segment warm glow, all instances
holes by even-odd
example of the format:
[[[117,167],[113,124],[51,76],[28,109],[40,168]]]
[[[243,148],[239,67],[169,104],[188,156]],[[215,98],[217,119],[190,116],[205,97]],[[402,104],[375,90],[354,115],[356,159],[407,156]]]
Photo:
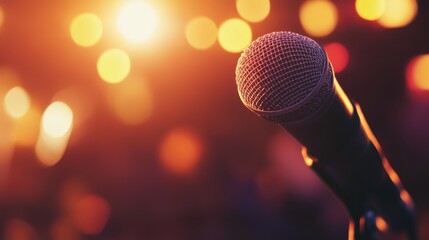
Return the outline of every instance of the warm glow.
[[[90,13],[83,13],[74,18],[71,24],[70,29],[71,36],[74,42],[78,45],[84,47],[89,47],[95,45],[100,39],[102,35],[103,29],[102,23],[98,16],[94,14]]]
[[[192,131],[185,129],[177,129],[170,132],[163,140],[160,147],[159,154],[160,159],[161,163],[167,170],[177,174],[186,174],[190,173],[194,170],[198,163],[201,159],[203,150],[202,143],[199,137]]]
[[[96,98],[100,97],[93,93],[91,89],[84,85],[73,85],[59,91],[52,97],[52,101],[59,101],[66,102],[73,111],[73,126],[75,129],[91,118],[94,112]]]
[[[407,67],[406,71],[406,75],[408,86],[411,90],[421,90],[428,91],[429,89],[429,54],[424,54],[418,56],[411,60]]]
[[[10,219],[3,225],[5,225],[3,231],[4,231],[2,239],[7,240],[24,240],[37,239],[37,235],[35,229],[28,223],[22,220],[18,219]]]
[[[407,191],[403,189],[402,191],[401,189],[400,195],[401,199],[406,203],[409,205],[409,203],[410,205],[412,201],[411,197]]]
[[[48,135],[53,138],[61,138],[69,132],[72,127],[73,119],[73,113],[69,106],[63,102],[57,101],[48,106],[43,115],[42,120],[42,131]]]
[[[388,225],[386,221],[381,217],[376,217],[376,226],[379,231],[384,232],[388,230]]]
[[[66,216],[62,218],[57,218],[50,228],[50,237],[52,237],[48,239],[55,240],[82,240],[81,235],[81,234]]]
[[[250,26],[244,21],[240,19],[233,18],[225,21],[219,28],[218,37],[220,45],[227,51],[235,53],[240,52],[246,48],[251,42],[252,38],[252,31]]]
[[[12,137],[12,128],[13,124],[10,118],[7,118],[4,113],[0,110],[0,186],[5,186],[3,185],[8,179],[7,174],[8,176],[10,161],[12,159],[14,150],[14,143]]]
[[[13,137],[15,144],[21,146],[32,147],[36,143],[39,131],[40,122],[41,114],[40,110],[35,108],[31,108],[25,116],[17,120],[14,125],[13,132]]]
[[[46,166],[54,166],[63,156],[68,143],[71,132],[73,121],[73,113],[69,106],[63,102],[57,101],[49,105],[43,114],[42,118],[41,127],[35,149],[36,155],[40,161],[42,163]]]
[[[312,1],[306,1],[301,7],[299,13],[300,21],[305,31],[309,34],[313,36],[320,37],[326,36],[333,32],[337,24],[338,20],[338,14],[336,6],[331,2],[327,0],[310,0]]]
[[[119,30],[124,37],[129,41],[137,43],[144,42],[150,39],[153,35],[156,29],[157,25],[157,18],[156,13],[152,6],[148,3],[141,1],[134,1],[128,3],[124,6],[123,6],[118,15],[117,22]]]
[[[2,7],[0,7],[0,28],[3,24],[4,20],[4,13]]]
[[[260,22],[262,21],[269,15],[270,11],[270,0],[237,0],[236,3],[236,7],[239,14],[242,18],[250,22]]]
[[[388,175],[391,179],[394,184],[398,186],[401,184],[400,179],[396,172],[393,169],[389,163],[386,157],[383,157],[382,162],[385,169]]]
[[[354,221],[349,221],[348,236],[348,240],[353,240],[355,239],[355,235],[354,228],[355,230],[355,225]]]
[[[37,157],[42,164],[46,166],[52,166],[58,163],[62,158],[65,152],[69,139],[70,131],[63,136],[58,138],[54,138],[50,136],[45,132],[41,131],[35,147],[35,152]]]
[[[78,200],[72,211],[72,217],[74,225],[82,232],[86,234],[93,235],[100,233],[104,228],[108,220],[110,213],[110,206],[108,202],[103,198],[95,194],[91,194],[83,197]]]
[[[347,50],[345,46],[339,43],[334,42],[326,45],[325,44],[324,48],[333,67],[336,74],[344,70],[348,63],[349,59],[349,55]]]
[[[407,25],[414,19],[417,14],[418,6],[416,0],[390,0],[386,2],[386,8],[382,16],[378,19],[378,23],[383,26],[388,28],[392,28],[403,27]]]
[[[124,80],[128,75],[130,71],[131,65],[130,59],[128,55],[124,51],[117,49],[109,49],[102,54],[99,58],[97,64],[97,69],[100,76],[103,80],[109,83],[118,83]]]
[[[207,49],[211,47],[216,42],[217,38],[217,27],[215,23],[210,18],[206,17],[196,17],[190,21],[187,25],[186,30],[186,37],[189,44],[193,47],[197,49]]]
[[[308,152],[307,148],[303,147],[302,148],[301,153],[303,157],[305,164],[307,165],[305,166],[312,167],[315,162],[317,162],[317,159],[314,158],[309,155]]]
[[[0,103],[3,108],[3,103],[4,97],[8,91],[17,86],[21,85],[20,82],[20,78],[16,71],[8,67],[0,67]]]
[[[367,20],[373,21],[378,19],[383,15],[386,8],[386,0],[356,0],[355,4],[356,10],[359,16],[364,19]]]
[[[143,79],[136,77],[132,77],[116,86],[113,90],[109,98],[112,102],[112,106],[116,114],[120,120],[127,124],[131,125],[135,125],[143,123],[150,115],[152,111],[152,97],[151,92],[149,88],[145,83]]]
[[[4,108],[7,114],[12,117],[15,118],[20,118],[22,117],[29,111],[30,107],[30,98],[27,92],[21,87],[14,87],[7,92],[4,98]]]

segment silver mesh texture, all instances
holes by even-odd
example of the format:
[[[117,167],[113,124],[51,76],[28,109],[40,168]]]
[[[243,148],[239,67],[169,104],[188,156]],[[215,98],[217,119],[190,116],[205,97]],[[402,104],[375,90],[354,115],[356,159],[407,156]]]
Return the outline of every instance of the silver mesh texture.
[[[332,96],[333,82],[333,74],[324,51],[316,42],[304,36],[290,32],[275,32],[263,36],[254,41],[242,54],[238,62],[236,70],[236,82],[240,96],[244,104],[251,110],[265,118],[278,122],[298,121],[307,117],[319,109]],[[279,115],[280,112],[284,113]]]

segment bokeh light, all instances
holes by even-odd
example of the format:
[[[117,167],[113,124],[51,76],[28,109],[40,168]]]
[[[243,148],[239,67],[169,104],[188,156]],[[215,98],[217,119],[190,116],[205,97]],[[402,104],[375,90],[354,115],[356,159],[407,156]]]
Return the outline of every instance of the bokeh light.
[[[213,20],[207,17],[201,16],[200,17],[196,17],[190,20],[187,25],[185,35],[186,33],[186,38],[189,44],[196,49],[207,49],[214,45],[217,39],[217,27]]]
[[[31,102],[30,103],[30,98],[27,92],[21,87],[14,87],[7,92],[4,98],[4,108],[7,114],[12,117],[14,118],[18,118],[22,117],[29,111]]]
[[[137,125],[142,123],[149,118],[152,112],[152,95],[150,90],[143,78],[136,76],[131,76],[125,81],[114,87],[108,97],[108,99],[111,103],[114,111],[119,119],[126,124],[131,125]]]
[[[89,47],[95,45],[100,39],[102,35],[103,30],[103,26],[101,20],[97,15],[90,13],[83,13],[74,18],[70,26],[70,30],[71,36],[74,42],[78,45],[84,47]]]
[[[387,222],[381,217],[379,216],[377,217],[376,218],[376,226],[379,231],[384,232],[388,230],[388,226]]]
[[[98,195],[94,194],[90,194],[85,196],[78,200],[73,210],[72,215],[73,222],[76,227],[82,232],[89,235],[95,235],[101,232],[104,228],[108,220],[110,213],[110,205],[105,199]]]
[[[356,10],[359,16],[364,19],[367,20],[371,21],[379,19],[383,14],[385,10],[386,6],[386,0],[356,0],[355,4]]]
[[[343,44],[335,42],[325,45],[324,48],[333,67],[335,72],[338,73],[344,70],[348,64],[349,60],[349,56],[348,52],[346,48]]]
[[[36,155],[40,162],[46,166],[52,166],[59,162],[63,156],[68,143],[72,128],[73,120],[73,113],[69,106],[63,102],[57,101],[52,103],[48,106],[43,114],[41,124],[41,128],[35,148]]]
[[[407,25],[414,19],[417,14],[418,6],[416,0],[390,0],[386,2],[386,7],[384,12],[382,16],[378,19],[378,23],[383,26],[387,28],[392,28],[403,27]]]
[[[218,38],[219,42],[223,49],[229,52],[235,53],[240,52],[246,48],[250,44],[252,40],[252,32],[251,28],[248,23],[240,19],[234,18],[225,21],[219,28],[218,34]]]
[[[236,7],[239,14],[242,18],[250,22],[260,22],[262,21],[269,15],[270,11],[270,0],[237,0],[236,3]]]
[[[93,116],[95,106],[96,98],[99,96],[95,96],[91,90],[81,85],[73,85],[75,86],[70,86],[58,92],[53,96],[52,101],[59,101],[66,102],[69,107],[73,110],[73,127],[76,128],[83,124]]]
[[[69,106],[63,102],[57,101],[49,105],[45,111],[43,115],[42,122],[42,130],[46,133],[51,137],[55,138],[59,138],[65,135],[71,129],[73,121],[73,113]]]
[[[62,158],[65,152],[69,140],[70,132],[63,136],[58,138],[53,138],[43,131],[40,131],[38,139],[35,148],[35,152],[38,159],[44,166],[53,166],[59,162]]]
[[[153,35],[157,27],[158,21],[155,10],[149,3],[141,1],[134,1],[130,2],[123,6],[119,12],[117,19],[117,24],[120,32],[125,38],[131,42],[138,43],[144,42],[150,39]]]
[[[327,0],[313,0],[304,2],[300,9],[299,14],[300,21],[305,31],[309,34],[316,37],[321,37],[326,36],[333,32],[337,25],[338,19],[338,12],[336,6],[331,2]]]
[[[128,55],[123,51],[119,49],[109,49],[104,52],[99,58],[97,64],[97,69],[100,76],[103,80],[109,83],[118,83],[124,80],[128,75],[130,71],[131,65],[130,59]]]
[[[174,129],[167,134],[163,140],[160,146],[159,153],[160,160],[162,165],[169,171],[173,173],[181,175],[185,175],[190,173],[194,170],[201,159],[203,151],[203,144],[200,138],[194,131],[187,129]]]
[[[406,69],[406,73],[407,83],[410,90],[421,90],[428,91],[429,89],[429,54],[424,54],[416,57],[411,60],[408,65]]]

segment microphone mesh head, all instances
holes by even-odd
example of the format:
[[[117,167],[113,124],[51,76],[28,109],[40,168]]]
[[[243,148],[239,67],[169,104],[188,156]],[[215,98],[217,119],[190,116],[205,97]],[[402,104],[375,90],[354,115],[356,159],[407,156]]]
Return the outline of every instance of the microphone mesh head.
[[[238,62],[236,70],[236,82],[241,99],[248,108],[264,118],[277,122],[296,122],[308,117],[322,108],[333,95],[333,73],[324,51],[316,42],[304,36],[290,32],[275,32],[263,36],[254,41],[242,54]]]

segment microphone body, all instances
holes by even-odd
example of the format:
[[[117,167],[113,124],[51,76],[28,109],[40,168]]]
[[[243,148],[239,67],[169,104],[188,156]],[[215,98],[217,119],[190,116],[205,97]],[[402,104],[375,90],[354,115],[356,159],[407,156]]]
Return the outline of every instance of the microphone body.
[[[406,191],[402,186],[398,176],[390,166],[377,141],[370,129],[358,105],[350,101],[338,83],[325,52],[319,45],[309,38],[291,32],[278,32],[263,36],[252,43],[243,53],[238,62],[236,73],[237,85],[240,97],[246,107],[261,117],[279,124],[295,137],[304,146],[303,153],[305,161],[343,202],[355,224],[361,224],[361,220],[369,210],[386,221],[391,231],[414,231],[414,218],[411,199]]]

